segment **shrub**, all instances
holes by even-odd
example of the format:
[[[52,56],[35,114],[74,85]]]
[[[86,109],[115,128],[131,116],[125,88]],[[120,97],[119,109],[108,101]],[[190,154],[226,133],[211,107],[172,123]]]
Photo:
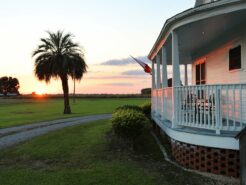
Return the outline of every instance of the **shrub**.
[[[141,92],[142,95],[151,95],[151,88],[144,88],[146,89],[142,89]]]
[[[136,138],[140,136],[146,129],[149,123],[149,121],[148,119],[142,112],[131,109],[122,109],[115,112],[112,117],[112,124],[114,133],[118,136],[131,142],[134,142]]]
[[[122,110],[133,110],[139,112],[143,112],[142,108],[136,105],[125,105],[118,107],[116,110],[116,112]]]
[[[141,107],[144,114],[149,118],[151,117],[151,103],[149,102],[144,104],[141,106]]]

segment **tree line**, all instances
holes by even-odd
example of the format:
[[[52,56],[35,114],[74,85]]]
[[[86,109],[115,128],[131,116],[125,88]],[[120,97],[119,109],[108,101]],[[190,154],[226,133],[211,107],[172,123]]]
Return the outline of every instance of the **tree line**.
[[[18,79],[13,77],[4,76],[0,78],[0,94],[4,94],[2,95],[7,96],[9,94],[14,94],[18,95],[20,94],[19,91],[20,86],[19,81]]]

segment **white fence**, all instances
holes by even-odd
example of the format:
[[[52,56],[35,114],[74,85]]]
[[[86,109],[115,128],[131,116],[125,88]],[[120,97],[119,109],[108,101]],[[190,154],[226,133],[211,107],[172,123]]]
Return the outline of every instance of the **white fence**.
[[[243,129],[246,125],[246,84],[228,84],[224,85],[206,85],[186,86],[176,87],[174,88],[177,102],[174,110],[172,103],[172,88],[156,89],[152,90],[152,109],[156,115],[161,116],[165,120],[172,121],[173,114],[177,125],[191,127],[202,128],[204,129],[215,130],[219,135],[220,131],[239,131]]]

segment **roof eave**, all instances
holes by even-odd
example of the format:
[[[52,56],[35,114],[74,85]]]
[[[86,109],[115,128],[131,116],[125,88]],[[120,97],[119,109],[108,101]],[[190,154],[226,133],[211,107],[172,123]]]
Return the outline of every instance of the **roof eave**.
[[[177,22],[185,18],[190,17],[191,17],[200,13],[213,9],[219,7],[233,4],[231,3],[236,3],[241,1],[243,0],[226,0],[222,1],[218,1],[206,4],[193,8],[189,9],[174,16],[168,19],[167,20],[164,25],[157,39],[148,56],[148,59],[152,61],[157,53],[159,52],[157,51],[159,46],[162,42],[165,42],[164,39],[167,33],[170,32],[170,28]]]

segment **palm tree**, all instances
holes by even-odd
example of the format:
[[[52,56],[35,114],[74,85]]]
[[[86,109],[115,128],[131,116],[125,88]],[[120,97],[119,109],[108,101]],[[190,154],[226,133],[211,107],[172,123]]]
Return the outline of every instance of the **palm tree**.
[[[31,57],[35,57],[35,67],[34,72],[36,76],[40,81],[44,80],[48,84],[52,78],[56,78],[54,79],[60,78],[62,85],[64,97],[64,114],[70,114],[71,112],[69,101],[69,97],[68,78],[70,77],[74,80],[81,80],[83,76],[87,71],[87,66],[85,62],[84,55],[83,51],[78,44],[73,42],[71,34],[64,34],[63,31],[58,31],[55,33],[47,31],[49,38],[41,38],[41,43],[33,53]]]

